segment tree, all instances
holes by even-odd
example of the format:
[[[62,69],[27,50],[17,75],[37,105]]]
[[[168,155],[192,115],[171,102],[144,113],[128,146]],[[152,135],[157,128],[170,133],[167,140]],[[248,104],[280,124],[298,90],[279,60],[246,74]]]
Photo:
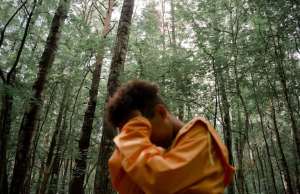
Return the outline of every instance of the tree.
[[[55,15],[59,1],[25,0],[2,0],[0,6],[0,192],[6,194],[11,190],[17,193],[71,193],[73,188],[77,192],[94,193],[113,193],[107,168],[107,161],[114,147],[112,140],[117,131],[109,127],[105,115],[105,103],[120,84],[132,79],[141,79],[156,82],[160,87],[161,95],[171,112],[186,121],[198,116],[204,117],[211,122],[222,137],[228,148],[229,160],[237,169],[233,184],[229,186],[226,193],[231,194],[270,194],[277,193],[294,194],[300,192],[300,164],[298,142],[300,110],[300,73],[299,58],[300,48],[299,17],[299,2],[294,0],[278,0],[274,1],[260,0],[194,0],[167,0],[144,1],[133,8],[133,0],[120,1],[106,0],[84,0],[74,2],[70,8],[69,15],[62,26],[62,21],[66,14]],[[116,12],[110,19],[110,25],[107,29],[108,13],[112,6]],[[60,0],[60,4],[68,5],[70,1]],[[104,36],[104,28],[110,32]],[[120,19],[115,17],[122,12]],[[119,22],[118,29],[113,26]],[[65,104],[61,103],[66,95]],[[82,172],[77,176],[76,172]]]
[[[120,84],[120,76],[124,70],[124,66],[128,45],[132,15],[133,14],[134,0],[124,0],[117,32],[113,53],[107,85],[108,95],[107,93],[106,101],[113,95],[117,88]],[[112,140],[114,132],[113,130],[107,122],[106,116],[104,111],[101,142],[98,157],[96,171],[94,189],[94,194],[108,194],[113,192],[108,175],[108,160],[112,152],[113,148],[113,144]]]
[[[29,152],[33,136],[35,131],[40,109],[43,102],[42,97],[42,93],[44,89],[45,84],[47,75],[49,71],[54,60],[56,50],[58,46],[58,42],[60,37],[61,31],[61,27],[67,15],[68,10],[70,1],[66,0],[61,0],[57,9],[51,25],[45,48],[39,63],[39,70],[36,81],[33,85],[32,90],[33,95],[31,97],[28,107],[23,116],[22,122],[20,127],[17,150],[16,155],[10,190],[10,194],[21,193],[24,188],[23,188],[25,177],[28,167],[29,156]]]
[[[63,98],[62,103],[63,101],[62,107],[63,105],[62,114],[61,128],[59,131],[56,149],[52,161],[51,177],[49,186],[48,190],[48,194],[53,194],[57,193],[58,187],[58,182],[60,169],[63,155],[63,149],[65,141],[65,137],[67,126],[67,115],[69,107],[70,102],[69,95],[72,91],[70,91],[70,83],[66,83],[65,85]]]
[[[0,162],[0,189],[4,194],[8,193],[7,169],[6,153],[7,151],[7,142],[11,128],[11,119],[13,104],[13,96],[9,90],[14,87],[15,82],[16,78],[16,69],[20,59],[27,37],[32,18],[38,1],[34,1],[30,12],[27,19],[25,28],[21,43],[15,60],[12,66],[9,70],[9,72],[5,75],[3,70],[0,67],[0,76],[3,82],[3,89],[4,93],[1,96],[1,103],[2,105],[0,115],[0,153],[1,157]],[[9,19],[3,28],[1,32],[0,47],[1,47],[4,40],[4,36],[6,28],[12,20],[20,10],[28,1],[24,1]]]
[[[39,189],[39,194],[45,194],[47,189],[48,181],[49,183],[49,178],[53,171],[53,167],[56,161],[58,156],[55,156],[58,154],[54,152],[58,150],[56,149],[61,149],[59,145],[62,143],[61,137],[64,133],[64,128],[62,128],[62,124],[64,113],[66,109],[66,103],[68,94],[69,84],[66,83],[63,90],[64,90],[62,99],[60,104],[55,126],[55,129],[51,139],[51,141],[48,152],[46,162],[44,167],[43,178]]]
[[[84,179],[86,172],[88,149],[89,149],[91,132],[92,132],[94,116],[96,107],[98,90],[99,86],[101,70],[104,56],[104,51],[106,38],[111,29],[110,30],[110,25],[112,13],[114,2],[113,0],[108,0],[106,15],[104,19],[104,24],[102,33],[101,38],[101,44],[96,56],[95,68],[93,72],[93,77],[89,94],[89,99],[87,107],[85,112],[79,143],[79,155],[75,162],[75,167],[73,171],[73,177],[71,181],[70,185],[69,194],[77,193],[84,194]]]

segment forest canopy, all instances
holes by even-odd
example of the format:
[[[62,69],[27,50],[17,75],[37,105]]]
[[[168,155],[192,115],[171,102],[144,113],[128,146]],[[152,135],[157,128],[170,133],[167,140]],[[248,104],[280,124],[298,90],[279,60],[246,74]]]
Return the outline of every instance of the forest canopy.
[[[300,194],[300,11],[300,2],[295,0],[155,0],[2,0],[0,4],[0,109],[0,194],[29,194],[82,193],[107,194],[116,193],[112,188],[109,177],[107,163],[114,147],[112,140],[116,132],[106,121],[106,102],[121,84],[133,79],[147,80],[159,84],[162,97],[172,113],[185,122],[199,116],[208,119],[218,131],[228,148],[230,163],[237,168],[233,183],[227,189],[227,194]]]

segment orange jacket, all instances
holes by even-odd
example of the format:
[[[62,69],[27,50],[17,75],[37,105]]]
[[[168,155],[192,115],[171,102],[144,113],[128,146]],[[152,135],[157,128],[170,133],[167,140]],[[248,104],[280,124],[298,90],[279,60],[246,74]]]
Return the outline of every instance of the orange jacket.
[[[199,118],[195,118],[183,127],[178,133],[169,150],[166,150],[151,143],[149,139],[151,131],[151,124],[147,119],[141,116],[137,116],[126,123],[122,129],[120,134],[114,138],[116,148],[109,161],[109,169],[112,183],[114,188],[121,194],[218,194],[224,193],[224,189],[231,181],[234,173],[234,169],[228,162],[228,151],[215,130],[206,120]]]

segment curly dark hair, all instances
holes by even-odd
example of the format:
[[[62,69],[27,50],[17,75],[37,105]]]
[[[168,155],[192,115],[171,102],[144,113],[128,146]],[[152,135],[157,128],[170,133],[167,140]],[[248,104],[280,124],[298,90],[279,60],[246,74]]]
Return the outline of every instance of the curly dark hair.
[[[141,80],[132,80],[119,87],[112,97],[109,100],[107,106],[107,118],[109,123],[114,127],[119,127],[126,122],[130,117],[133,110],[139,110],[142,114],[144,116],[151,119],[154,115],[154,108],[156,104],[165,104],[159,95],[159,87],[155,84],[147,81]]]

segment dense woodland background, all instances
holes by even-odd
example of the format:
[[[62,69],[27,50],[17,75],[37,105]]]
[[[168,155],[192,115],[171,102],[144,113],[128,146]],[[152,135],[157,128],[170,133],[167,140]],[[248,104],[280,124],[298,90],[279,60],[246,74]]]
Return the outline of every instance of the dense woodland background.
[[[0,194],[28,194],[81,193],[108,194],[113,193],[107,174],[107,160],[113,148],[111,140],[115,134],[105,121],[105,102],[113,93],[118,85],[130,79],[143,79],[153,81],[160,85],[162,94],[173,113],[185,122],[196,116],[203,116],[210,120],[222,136],[230,151],[230,160],[237,168],[234,183],[227,189],[229,194],[300,194],[300,22],[300,3],[296,0],[146,0],[49,0],[1,0],[0,7],[0,92],[1,96],[0,135]]]

